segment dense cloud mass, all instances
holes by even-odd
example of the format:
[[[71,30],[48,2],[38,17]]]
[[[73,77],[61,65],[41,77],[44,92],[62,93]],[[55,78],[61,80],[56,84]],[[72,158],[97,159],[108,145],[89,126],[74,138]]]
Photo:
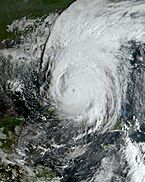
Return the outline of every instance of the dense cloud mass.
[[[24,125],[16,144],[16,153],[18,153],[19,165],[22,161],[28,164],[31,169],[40,165],[47,167],[54,172],[56,176],[55,180],[65,182],[130,182],[145,182],[145,170],[144,159],[145,147],[144,143],[145,139],[144,134],[145,98],[144,77],[145,69],[145,46],[144,42],[145,34],[145,2],[132,0],[121,1],[101,0],[78,0],[71,5],[60,14],[53,14],[45,18],[35,20],[31,20],[24,18],[14,21],[9,27],[10,32],[16,29],[24,31],[30,27],[36,27],[33,31],[26,36],[21,36],[22,42],[10,48],[1,50],[2,66],[5,70],[5,74],[1,75],[0,80],[4,86],[2,88],[6,96],[11,98],[10,104],[25,118],[26,124]],[[9,67],[4,66],[7,61]],[[30,175],[32,171],[27,169]]]

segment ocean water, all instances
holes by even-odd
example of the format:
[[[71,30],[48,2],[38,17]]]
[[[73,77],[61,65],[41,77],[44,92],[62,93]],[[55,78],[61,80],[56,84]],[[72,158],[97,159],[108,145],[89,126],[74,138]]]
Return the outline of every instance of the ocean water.
[[[24,17],[18,20],[14,20],[8,27],[8,32],[23,32],[20,36],[20,41],[9,48],[5,48],[0,51],[1,59],[1,88],[9,98],[17,110],[17,113],[25,118],[25,123],[13,150],[14,154],[8,156],[10,161],[18,164],[24,168],[30,176],[33,176],[33,168],[37,166],[41,165],[52,170],[56,176],[54,180],[66,182],[145,182],[145,167],[144,160],[145,146],[144,123],[145,107],[144,103],[145,95],[144,80],[145,62],[145,52],[144,48],[145,28],[144,16],[145,2],[141,0],[124,1],[98,0],[78,0],[73,3],[66,9],[62,13],[54,12],[45,17],[34,18]],[[5,159],[3,152],[1,156],[4,162]]]

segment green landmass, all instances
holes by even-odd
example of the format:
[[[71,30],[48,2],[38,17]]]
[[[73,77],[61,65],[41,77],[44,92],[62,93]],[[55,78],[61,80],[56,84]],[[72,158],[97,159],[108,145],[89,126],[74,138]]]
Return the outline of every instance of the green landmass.
[[[46,17],[49,13],[56,12],[60,12],[64,9],[68,7],[74,0],[12,0],[0,0],[0,8],[1,6],[0,15],[0,41],[4,40],[5,39],[14,39],[15,37],[15,35],[13,33],[5,31],[7,30],[7,25],[11,24],[13,20],[19,19],[25,16],[28,17],[34,18],[41,17],[46,15]]]

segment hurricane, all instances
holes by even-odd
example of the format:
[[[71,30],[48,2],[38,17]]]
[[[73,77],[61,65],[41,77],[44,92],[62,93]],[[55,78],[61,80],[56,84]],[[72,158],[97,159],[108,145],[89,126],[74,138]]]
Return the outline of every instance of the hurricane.
[[[8,60],[12,71],[4,74],[6,75],[2,78],[4,84],[3,88],[5,92],[12,100],[19,113],[22,113],[26,121],[26,125],[24,125],[16,144],[16,153],[18,153],[19,164],[27,164],[31,169],[39,165],[48,168],[56,174],[56,181],[71,182],[145,182],[145,164],[144,160],[145,148],[145,127],[144,123],[145,109],[145,74],[145,7],[145,2],[142,0],[77,0],[59,14],[51,14],[46,18],[37,20],[36,25],[34,21],[23,18],[24,19],[14,21],[9,27],[11,31],[16,28],[25,29],[31,25],[38,27],[28,36],[22,36],[22,43],[11,48],[1,50],[1,54],[4,59],[2,65]]]
[[[124,13],[123,11],[117,18],[115,14],[111,16],[110,11],[112,12],[112,7],[107,6],[106,2],[90,1],[89,2],[79,1],[66,10],[57,20],[54,26],[48,41],[46,45],[43,63],[44,70],[47,64],[46,79],[46,84],[48,88],[45,95],[50,99],[60,116],[72,120],[73,122],[80,123],[86,122],[86,125],[93,126],[97,129],[105,130],[112,127],[117,119],[121,105],[121,98],[123,89],[121,85],[121,80],[119,74],[125,74],[118,71],[119,64],[124,62],[118,58],[120,53],[119,49],[121,42],[124,37],[122,33],[126,27],[121,27],[122,22],[117,22],[121,15],[122,17]],[[120,28],[119,32],[115,35],[119,26]],[[116,24],[112,21],[116,18]],[[88,3],[90,7],[86,7]],[[115,26],[111,26],[111,24],[115,24]],[[80,16],[77,17],[79,12]],[[104,6],[103,11],[102,6]],[[98,17],[101,16],[101,19]]]

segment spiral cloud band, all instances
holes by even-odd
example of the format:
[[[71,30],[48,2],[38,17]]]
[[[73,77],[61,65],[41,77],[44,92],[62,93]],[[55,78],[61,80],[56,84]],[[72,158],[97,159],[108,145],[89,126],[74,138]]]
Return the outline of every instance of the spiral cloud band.
[[[85,122],[87,126],[93,126],[97,129],[101,128],[106,129],[111,128],[116,122],[120,110],[122,90],[123,91],[121,80],[125,76],[125,72],[118,72],[118,68],[123,61],[118,58],[120,54],[120,46],[133,39],[139,40],[142,39],[142,32],[143,28],[139,21],[131,20],[130,14],[135,12],[139,5],[138,5],[130,10],[127,2],[121,2],[115,5],[108,4],[106,0],[101,1],[97,0],[79,0],[71,6],[58,17],[52,31],[46,46],[43,61],[43,68],[46,69],[46,65],[49,63],[46,73],[46,81],[50,77],[49,85],[46,91],[47,98],[50,98],[57,111],[59,116],[68,119],[77,123],[81,123]],[[126,13],[129,9],[129,14]],[[136,32],[136,25],[138,29]]]

